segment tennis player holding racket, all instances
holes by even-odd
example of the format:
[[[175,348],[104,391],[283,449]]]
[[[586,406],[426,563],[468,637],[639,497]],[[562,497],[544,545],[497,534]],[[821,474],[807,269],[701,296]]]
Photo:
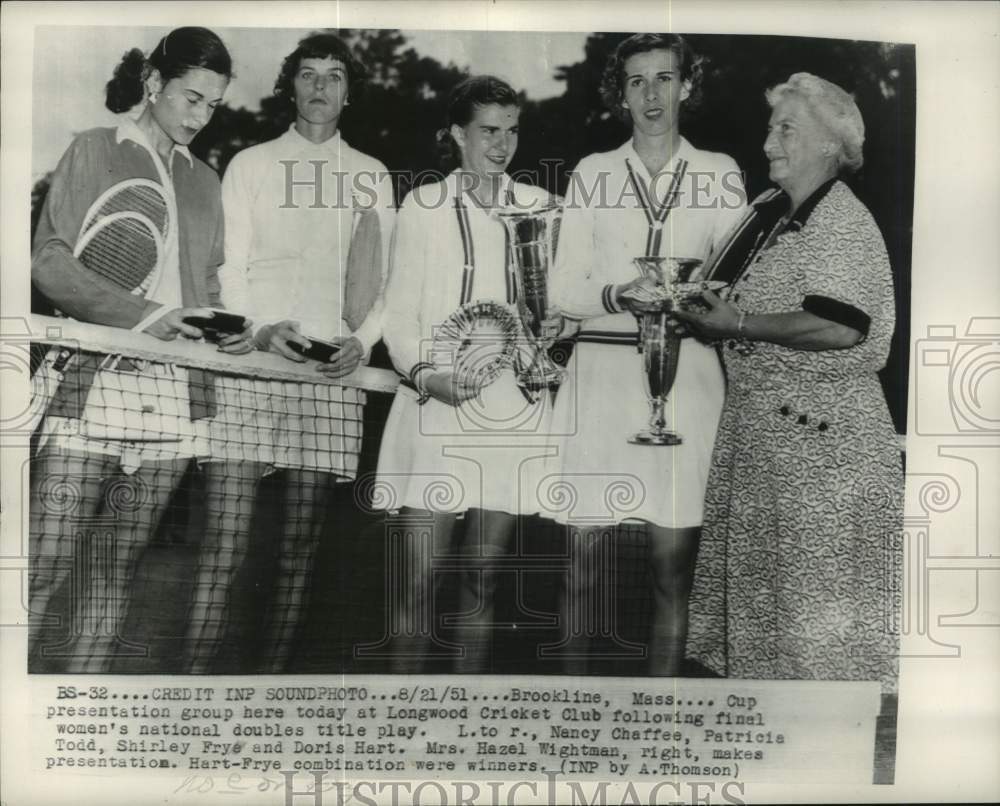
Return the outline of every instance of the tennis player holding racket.
[[[241,151],[230,163],[223,181],[226,262],[219,274],[225,307],[248,313],[257,324],[255,340],[257,348],[277,353],[305,369],[334,379],[354,371],[380,337],[381,288],[395,210],[391,182],[384,164],[345,143],[339,131],[340,116],[360,88],[362,69],[346,44],[330,32],[308,35],[283,62],[274,90],[293,109],[296,117],[287,132],[276,139]],[[257,484],[262,475],[278,469],[284,477],[285,506],[273,580],[263,625],[261,671],[285,672],[306,607],[317,548],[325,527],[325,508],[334,484],[355,478],[361,444],[362,390],[337,385],[219,377],[218,386],[221,414],[212,430],[213,463],[205,466],[209,513],[187,631],[184,667],[194,673],[212,671],[228,623],[232,582],[246,559]],[[339,349],[329,360],[309,363],[298,350],[310,347],[312,338],[334,344]]]
[[[550,195],[539,187],[513,181],[505,172],[517,149],[520,107],[518,95],[506,82],[491,76],[475,76],[458,83],[449,97],[448,126],[437,134],[445,166],[457,168],[440,182],[418,186],[409,194],[400,211],[385,302],[383,334],[395,367],[407,380],[396,394],[382,441],[375,499],[387,509],[400,509],[402,521],[415,524],[405,530],[405,569],[389,584],[412,595],[393,596],[396,625],[429,625],[426,616],[432,612],[432,568],[418,537],[430,521],[439,551],[449,551],[452,533],[465,526],[458,542],[468,559],[460,582],[458,643],[464,648],[455,670],[468,673],[486,670],[489,660],[497,556],[509,555],[518,514],[532,514],[533,469],[545,453],[548,394],[531,403],[522,395],[509,364],[485,389],[477,380],[503,346],[506,318],[516,318],[516,290],[504,225],[494,212],[546,205]],[[429,631],[404,637],[391,649],[396,672],[420,671],[430,652],[439,648]],[[437,333],[466,332],[453,351],[428,349]]]
[[[148,333],[164,340],[201,337],[203,332],[183,321],[189,316],[212,316],[206,306],[220,305],[217,269],[223,259],[223,222],[218,178],[211,168],[192,156],[187,147],[219,105],[231,76],[231,58],[220,38],[208,29],[189,27],[170,31],[146,57],[136,48],[125,54],[106,87],[106,106],[113,112],[125,112],[145,101],[137,117],[123,116],[117,127],[93,129],[77,136],[55,170],[36,234],[32,259],[32,281],[63,314],[82,321]],[[48,408],[31,474],[30,537],[30,651],[66,656],[65,671],[108,672],[117,647],[136,559],[154,531],[168,499],[191,457],[205,455],[207,440],[201,421],[213,413],[211,380],[195,370],[91,354],[72,355],[63,369],[65,377]],[[39,628],[51,598],[73,570],[78,555],[69,596],[74,635],[58,648],[39,646]],[[222,350],[241,353],[249,347],[242,333],[223,340]]]

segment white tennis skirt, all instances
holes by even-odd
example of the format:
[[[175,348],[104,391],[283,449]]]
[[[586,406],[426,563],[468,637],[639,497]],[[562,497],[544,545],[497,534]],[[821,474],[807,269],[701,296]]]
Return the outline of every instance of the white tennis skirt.
[[[538,513],[537,485],[546,458],[554,453],[549,426],[551,410],[547,391],[534,402],[527,400],[517,387],[513,371],[508,370],[483,391],[481,400],[469,400],[456,408],[432,399],[420,406],[416,392],[399,386],[388,418],[381,445],[376,482],[371,492],[374,509],[395,510],[403,506],[438,512],[460,513],[475,508],[518,514]]]
[[[90,453],[119,457],[122,470],[130,474],[144,464],[187,458],[206,458],[209,453],[209,426],[205,420],[192,421],[190,415],[188,371],[183,367],[108,356],[94,376],[80,418],[45,417],[39,440],[39,449],[47,445]]]

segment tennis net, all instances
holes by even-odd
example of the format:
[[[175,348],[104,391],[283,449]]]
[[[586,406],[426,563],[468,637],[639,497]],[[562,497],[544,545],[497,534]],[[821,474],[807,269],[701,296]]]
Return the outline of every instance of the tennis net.
[[[240,606],[233,594],[263,523],[271,534],[271,552],[261,563],[270,568],[255,629],[264,652],[255,667],[261,671],[285,671],[302,620],[319,542],[327,527],[327,512],[336,482],[354,480],[362,456],[366,391],[393,392],[397,379],[392,371],[362,367],[341,380],[318,373],[315,363],[296,364],[272,353],[224,354],[211,344],[184,339],[167,342],[148,335],[35,315],[32,324],[35,365],[32,380],[32,457],[29,472],[29,668],[41,671],[107,672],[128,658],[148,659],[153,651],[146,638],[168,639],[181,658],[179,671],[206,672],[215,669]],[[185,561],[144,581],[136,573],[154,538],[188,545]],[[161,608],[147,606],[136,641],[130,638],[126,622],[142,581],[168,597]],[[175,607],[181,579],[188,583],[187,607]]]
[[[393,371],[365,367],[332,382],[310,364],[295,364],[273,353],[223,354],[213,345],[184,339],[173,341],[63,319],[35,316],[32,320],[34,430],[28,503],[31,629],[29,667],[34,672],[160,672],[201,673],[383,671],[395,669],[380,638],[407,638],[393,628],[389,605],[394,547],[413,527],[370,506],[379,443],[398,378]],[[642,673],[651,608],[647,537],[642,526],[613,528],[587,566],[603,575],[575,638],[559,617],[561,588],[578,563],[566,528],[534,516],[521,520],[516,547],[495,563],[501,568],[492,636],[492,671],[565,672],[565,654],[591,654],[591,672]],[[468,557],[446,551],[429,559],[437,582],[434,631],[447,642]],[[426,671],[452,671],[453,650],[423,666]]]

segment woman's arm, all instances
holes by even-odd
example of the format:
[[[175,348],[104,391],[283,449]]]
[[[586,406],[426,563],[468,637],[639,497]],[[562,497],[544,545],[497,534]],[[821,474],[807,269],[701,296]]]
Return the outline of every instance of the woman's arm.
[[[353,334],[359,340],[366,358],[375,344],[382,336],[382,327],[385,289],[394,228],[396,220],[396,213],[391,178],[387,170],[383,170],[374,176],[376,201],[375,208],[378,216],[381,240],[381,255],[379,292],[369,312]]]
[[[677,310],[673,315],[688,324],[698,335],[710,339],[740,339],[769,342],[796,349],[813,351],[850,348],[863,338],[862,332],[852,327],[829,320],[805,310],[793,312],[768,314],[746,314],[708,290],[703,296],[710,308],[709,312],[702,314]]]
[[[247,163],[249,159],[238,154],[231,161],[222,180],[221,198],[224,217],[224,261],[218,272],[221,302],[224,307],[235,312],[253,317],[249,290],[248,267],[253,231],[252,210],[253,200]],[[263,321],[256,321],[257,326],[265,325]]]
[[[54,172],[35,236],[31,268],[33,283],[55,306],[68,315],[80,321],[131,329],[161,306],[157,303],[146,300],[86,269],[72,254],[88,209],[107,185],[107,176],[111,156],[99,133],[88,133],[77,138],[64,155]]]
[[[594,263],[596,249],[594,241],[595,220],[592,204],[602,197],[599,181],[589,177],[587,172],[581,173],[579,167],[571,176],[561,223],[555,265],[550,278],[550,297],[552,304],[568,317],[579,320],[601,316],[623,310],[618,298],[626,286],[619,288],[605,282]]]
[[[408,379],[421,360],[420,347],[423,336],[420,317],[423,289],[426,283],[426,238],[434,237],[433,222],[425,222],[426,213],[413,197],[420,189],[414,189],[403,205],[397,218],[391,249],[390,268],[384,298],[381,322],[382,335],[397,371]]]

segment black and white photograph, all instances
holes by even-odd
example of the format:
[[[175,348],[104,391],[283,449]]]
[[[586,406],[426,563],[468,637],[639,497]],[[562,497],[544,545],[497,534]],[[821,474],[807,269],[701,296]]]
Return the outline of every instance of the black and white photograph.
[[[85,4],[73,14],[15,2],[19,87],[4,61],[4,496],[4,679],[24,688],[22,762],[39,776],[13,803],[42,803],[84,776],[83,803],[120,777],[141,788],[126,802],[339,802],[501,802],[480,781],[505,779],[503,802],[741,802],[910,798],[930,773],[914,761],[964,713],[995,723],[997,702],[982,679],[995,667],[998,626],[995,483],[997,470],[996,157],[979,122],[996,121],[996,6],[921,4],[915,19],[867,4],[762,3],[760,18],[734,4],[626,4],[620,16],[598,4],[468,3],[430,3],[438,17],[395,3],[288,4],[286,14],[251,4],[151,4],[149,13]],[[989,763],[996,725],[962,735],[947,769]],[[979,767],[967,787],[933,797],[977,801],[998,790]],[[382,781],[451,781],[432,792],[379,790]],[[926,705],[936,684],[949,692],[947,720]],[[9,710],[4,724],[4,768],[12,761]]]

